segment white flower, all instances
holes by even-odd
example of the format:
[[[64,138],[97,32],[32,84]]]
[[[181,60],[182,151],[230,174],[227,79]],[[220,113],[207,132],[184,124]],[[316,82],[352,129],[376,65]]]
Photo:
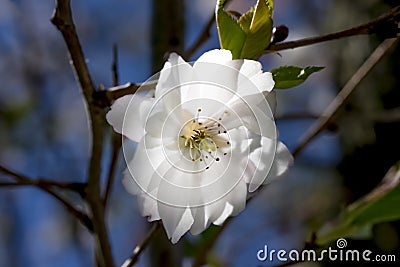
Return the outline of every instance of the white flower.
[[[137,196],[140,210],[143,216],[147,216],[149,221],[161,219],[169,238],[175,244],[189,229],[192,234],[199,234],[212,223],[219,225],[223,223],[227,217],[236,215],[244,209],[248,193],[254,191],[262,184],[282,176],[292,161],[292,156],[284,145],[276,140],[276,130],[270,105],[274,106],[275,95],[271,92],[274,85],[271,73],[263,72],[259,62],[251,60],[233,60],[229,50],[213,50],[204,54],[191,66],[175,53],[171,54],[160,73],[153,97],[139,93],[121,98],[115,101],[107,115],[107,119],[117,132],[138,143],[133,159],[125,157],[128,167],[124,174],[124,185],[129,192]],[[129,150],[126,144],[123,151]]]

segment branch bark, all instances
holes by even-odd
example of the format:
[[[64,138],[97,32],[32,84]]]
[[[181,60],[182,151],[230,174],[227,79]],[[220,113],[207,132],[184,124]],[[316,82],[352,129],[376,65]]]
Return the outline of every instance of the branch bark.
[[[162,225],[161,221],[157,221],[149,232],[147,236],[140,245],[136,246],[132,253],[131,257],[126,260],[121,267],[129,267],[134,266],[134,264],[138,261],[139,257],[141,254],[148,246],[155,237],[156,237],[160,230]]]
[[[118,161],[118,158],[122,142],[122,137],[120,134],[113,131],[112,134],[112,148],[108,173],[106,186],[103,199],[103,203],[104,209],[107,205],[107,204],[111,190],[115,177],[115,173]],[[119,82],[118,61],[118,52],[117,45],[113,45],[113,61],[111,67],[112,74],[113,80],[113,86],[117,86]]]
[[[310,45],[328,41],[335,40],[347,37],[359,35],[366,35],[378,33],[385,30],[384,26],[392,26],[396,24],[390,25],[391,24],[386,25],[385,22],[389,22],[392,21],[397,24],[396,19],[400,14],[400,6],[397,6],[386,13],[371,21],[364,24],[341,31],[333,33],[315,37],[308,38],[292,41],[275,44],[271,44],[264,52],[265,53],[273,52],[296,48]],[[389,37],[395,37],[394,35]]]
[[[344,104],[351,94],[356,89],[359,84],[376,65],[389,50],[396,42],[399,39],[394,38],[390,39],[387,39],[380,44],[354,74],[318,119],[307,131],[303,138],[301,140],[299,144],[293,152],[293,155],[296,156],[318,135],[325,129],[330,122],[332,118]]]
[[[208,20],[203,29],[199,35],[194,43],[184,52],[183,57],[188,60],[189,60],[198,49],[211,37],[210,31],[215,22],[215,13],[213,13]],[[229,0],[225,1],[224,6],[225,6],[232,0]]]
[[[89,113],[90,119],[92,139],[92,147],[88,175],[87,200],[92,213],[92,220],[94,228],[94,232],[96,243],[96,254],[102,266],[113,267],[114,263],[104,217],[104,209],[102,202],[100,187],[101,163],[102,154],[103,134],[104,110],[96,104],[94,96],[96,91],[91,78],[74,24],[70,4],[70,0],[56,0],[56,7],[51,20],[61,33],[67,46],[74,71],[85,99]]]
[[[0,166],[0,172],[3,173],[12,178],[16,181],[11,183],[7,182],[3,183],[0,183],[0,186],[18,186],[22,185],[24,186],[29,185],[34,186],[40,189],[49,194],[62,203],[67,210],[74,216],[91,232],[93,232],[93,227],[91,219],[86,214],[81,211],[77,209],[60,194],[52,188],[55,186],[59,186],[59,183],[51,182],[41,182],[41,180],[33,179],[21,174],[15,172],[3,166]]]

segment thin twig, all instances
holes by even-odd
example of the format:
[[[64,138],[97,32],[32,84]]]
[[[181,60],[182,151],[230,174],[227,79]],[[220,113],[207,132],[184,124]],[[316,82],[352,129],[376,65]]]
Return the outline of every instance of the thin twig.
[[[400,6],[397,6],[386,13],[371,21],[362,25],[345,30],[325,35],[292,41],[275,44],[271,44],[265,52],[265,53],[284,50],[288,49],[292,49],[300,47],[337,39],[358,35],[372,34],[378,32],[376,31],[381,30],[380,26],[386,21],[395,20],[395,17],[400,15]],[[135,93],[141,86],[141,84],[128,83],[127,84],[110,88],[106,91],[106,97],[109,101],[109,103],[123,96]],[[210,31],[215,19],[215,14],[213,14],[204,27],[201,33],[191,47],[186,50],[184,54],[184,58],[189,59],[197,49],[199,49],[204,42],[210,37]],[[142,88],[149,91],[152,87]]]
[[[215,15],[213,12],[213,15],[209,18],[202,31],[195,42],[184,52],[183,57],[186,59],[190,59],[197,50],[209,39],[211,35],[210,33],[211,29],[215,22]]]
[[[118,63],[118,48],[117,44],[114,44],[113,49],[113,59],[111,68],[112,72],[113,82],[113,86],[117,86],[119,84],[119,80]]]
[[[395,38],[384,40],[373,52],[360,68],[359,68],[345,85],[335,98],[329,105],[316,122],[309,128],[304,136],[301,140],[299,144],[293,152],[293,155],[296,156],[302,151],[307,144],[326,128],[332,118],[337,112],[344,104],[351,94],[357,87],[358,85],[396,42],[398,40]]]
[[[112,134],[112,145],[111,158],[108,175],[107,176],[107,181],[106,188],[104,193],[103,202],[103,206],[106,207],[109,197],[111,189],[112,186],[115,178],[116,169],[118,161],[118,158],[122,142],[122,138],[121,134],[114,132]]]
[[[76,208],[57,192],[53,190],[52,186],[54,186],[55,182],[50,185],[47,183],[41,183],[36,180],[15,172],[3,166],[0,166],[0,172],[1,172],[14,179],[16,182],[9,183],[5,182],[6,183],[0,183],[0,185],[7,186],[31,185],[36,187],[51,195],[63,204],[68,211],[74,216],[91,232],[93,232],[93,227],[92,223],[90,219],[86,214],[81,211],[77,210]]]
[[[122,136],[119,134],[113,131],[112,136],[112,147],[111,156],[106,186],[103,198],[103,204],[104,208],[106,208],[109,197],[110,192],[115,178],[115,174],[116,168],[118,161],[118,157],[122,141]],[[117,86],[119,82],[118,61],[118,50],[116,45],[114,45],[113,50],[113,60],[111,69],[113,78],[113,86]]]
[[[203,29],[199,35],[194,43],[183,53],[183,57],[187,60],[191,58],[196,51],[208,40],[211,36],[210,32],[212,27],[215,22],[215,13],[213,13],[208,20]],[[231,0],[227,0],[224,4],[225,5]]]
[[[294,112],[296,113],[291,113],[275,115],[274,118],[276,120],[290,120],[307,119],[314,119],[318,118],[318,116],[314,114],[312,114],[308,112]]]
[[[109,88],[106,92],[106,96],[110,103],[115,100],[126,95],[130,94],[134,94],[140,87],[141,86],[133,83],[128,83],[123,85],[117,86],[113,86],[115,87]]]
[[[367,23],[345,30],[325,35],[292,41],[275,44],[271,44],[264,52],[266,53],[270,52],[296,48],[310,45],[323,42],[334,40],[347,37],[359,35],[365,35],[377,33],[382,30],[383,23],[391,20],[395,21],[395,18],[400,15],[400,6],[397,6],[386,13],[371,21]]]
[[[136,246],[136,247],[133,251],[133,253],[130,258],[129,258],[125,261],[121,267],[130,267],[134,265],[138,260],[141,254],[147,247],[156,235],[158,234],[162,224],[160,221],[156,221],[158,222],[155,222],[152,228],[149,232],[147,236],[140,245]]]
[[[46,179],[40,178],[39,179],[23,180],[24,181],[12,182],[0,182],[0,186],[32,186],[51,187],[58,188],[75,192],[82,196],[85,194],[86,183],[76,182],[57,182]]]
[[[96,253],[101,265],[109,267],[113,267],[114,263],[104,217],[104,209],[102,202],[100,187],[101,163],[102,156],[103,134],[104,110],[95,104],[95,100],[94,95],[96,91],[87,66],[80,42],[74,26],[70,4],[70,0],[56,0],[56,7],[51,20],[61,33],[67,46],[75,73],[79,82],[81,90],[84,96],[88,109],[90,118],[92,139],[92,147],[91,156],[89,164],[87,194],[86,198],[91,209],[96,243]]]
[[[28,184],[26,183],[16,182],[0,182],[0,187],[17,187],[31,185],[35,185],[31,183]]]

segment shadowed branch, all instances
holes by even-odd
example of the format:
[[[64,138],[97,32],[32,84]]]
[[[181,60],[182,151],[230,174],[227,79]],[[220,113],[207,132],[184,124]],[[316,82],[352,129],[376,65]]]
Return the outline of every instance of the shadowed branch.
[[[107,231],[105,223],[105,219],[103,203],[100,188],[101,164],[102,157],[103,135],[104,112],[103,108],[97,105],[95,99],[94,95],[96,91],[88,69],[79,39],[74,24],[70,4],[70,0],[57,0],[55,10],[51,19],[52,22],[62,34],[70,56],[73,68],[86,102],[90,118],[92,144],[92,148],[88,171],[88,182],[86,199],[90,207],[92,214],[92,219],[94,231],[97,259],[102,266],[113,267],[114,263]]]

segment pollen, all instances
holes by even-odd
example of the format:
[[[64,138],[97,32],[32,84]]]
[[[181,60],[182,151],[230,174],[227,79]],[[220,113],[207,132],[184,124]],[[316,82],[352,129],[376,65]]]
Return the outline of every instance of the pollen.
[[[227,131],[220,122],[223,118],[223,116],[229,114],[226,110],[217,120],[209,118],[203,118],[198,114],[203,110],[198,107],[196,116],[188,121],[190,122],[185,124],[181,131],[179,145],[180,143],[180,148],[183,153],[190,161],[195,162],[199,161],[204,163],[208,169],[210,163],[214,161],[219,162],[221,161],[221,157],[215,156],[219,153],[225,157],[227,153],[223,151],[219,152],[221,148],[225,148],[231,144],[227,139],[225,135]]]

